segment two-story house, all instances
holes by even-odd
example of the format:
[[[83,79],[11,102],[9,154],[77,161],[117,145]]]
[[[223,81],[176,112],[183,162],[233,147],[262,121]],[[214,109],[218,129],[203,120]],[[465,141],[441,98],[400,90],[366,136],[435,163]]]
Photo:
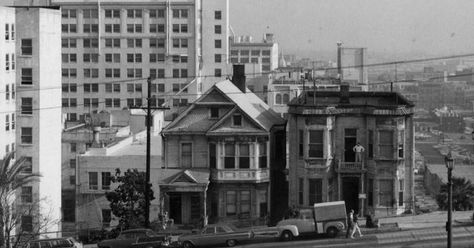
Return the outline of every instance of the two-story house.
[[[209,172],[210,182],[204,194],[190,193],[160,189],[165,195],[164,207],[169,209],[170,217],[183,223],[195,222],[195,218],[207,217],[210,222],[252,220],[269,216],[270,207],[270,175],[273,164],[272,160],[276,141],[275,137],[282,140],[278,143],[284,144],[285,121],[257,96],[245,87],[245,79],[242,68],[236,70],[234,65],[234,76],[232,81],[226,80],[217,83],[191,105],[162,131],[165,165],[167,169],[178,168],[188,172],[207,170]],[[198,205],[203,201],[206,205],[203,216],[198,216],[192,207]],[[284,170],[284,147],[280,153],[280,162],[274,166],[283,166],[280,171]],[[242,72],[237,76],[236,71]]]
[[[308,90],[289,103],[288,123],[287,130],[289,158],[289,205],[308,206],[320,202],[344,200],[347,208],[363,214],[370,212],[379,216],[398,214],[414,209],[413,177],[414,155],[414,130],[413,121],[414,105],[400,94],[393,92],[352,92],[347,85],[341,85],[341,91],[328,92]],[[358,142],[364,147],[360,161],[356,159],[354,147]]]

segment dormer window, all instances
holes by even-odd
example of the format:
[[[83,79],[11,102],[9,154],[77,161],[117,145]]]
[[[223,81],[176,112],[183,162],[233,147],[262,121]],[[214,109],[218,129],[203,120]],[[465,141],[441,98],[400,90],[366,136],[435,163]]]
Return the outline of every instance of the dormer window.
[[[242,118],[241,114],[234,114],[232,119],[233,123],[233,126],[242,126]]]
[[[219,118],[219,108],[215,107],[211,107],[210,110],[210,118],[214,119],[215,118]]]

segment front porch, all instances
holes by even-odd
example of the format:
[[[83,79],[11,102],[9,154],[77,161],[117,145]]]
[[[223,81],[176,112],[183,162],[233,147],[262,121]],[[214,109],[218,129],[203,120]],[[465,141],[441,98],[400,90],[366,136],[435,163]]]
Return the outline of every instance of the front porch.
[[[159,185],[160,189],[160,202],[161,208],[160,215],[175,225],[182,225],[201,226],[207,224],[207,192],[209,181],[209,172],[201,170],[177,170],[175,169],[169,172],[170,175]]]

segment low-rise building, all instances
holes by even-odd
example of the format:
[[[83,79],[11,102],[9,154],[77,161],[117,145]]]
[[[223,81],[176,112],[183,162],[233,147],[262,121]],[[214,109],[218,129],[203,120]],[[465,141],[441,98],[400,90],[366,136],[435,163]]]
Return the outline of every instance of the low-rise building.
[[[378,216],[385,215],[399,214],[414,208],[413,177],[414,153],[414,132],[413,121],[414,105],[398,93],[386,92],[357,92],[349,91],[349,85],[341,85],[341,90],[335,92],[307,91],[289,103],[287,134],[288,139],[289,197],[289,204],[304,207],[320,202],[344,200],[347,208],[363,214],[371,212]],[[358,142],[365,148],[360,159],[356,158],[354,147]]]
[[[109,203],[105,197],[106,192],[114,189],[117,185],[111,183],[110,177],[114,175],[117,169],[123,172],[129,169],[135,169],[144,172],[146,168],[146,132],[144,126],[145,116],[130,116],[130,125],[125,127],[118,127],[114,126],[89,128],[83,127],[76,130],[70,130],[63,134],[63,146],[80,143],[80,154],[76,154],[76,162],[74,175],[69,175],[75,182],[74,210],[70,209],[74,214],[74,221],[66,221],[70,228],[81,229],[97,229],[117,225],[110,209]],[[162,180],[162,176],[166,174],[161,171],[162,152],[160,130],[162,129],[164,116],[162,112],[156,112],[153,118],[153,126],[151,132],[151,181],[156,199],[151,202],[150,219],[157,220],[161,209],[159,194],[159,184]],[[71,197],[63,197],[63,201],[71,201]],[[68,191],[68,187],[63,187],[63,192]],[[140,123],[142,127],[136,127],[135,123]],[[63,180],[67,175],[63,169]],[[84,152],[84,139],[86,148]]]

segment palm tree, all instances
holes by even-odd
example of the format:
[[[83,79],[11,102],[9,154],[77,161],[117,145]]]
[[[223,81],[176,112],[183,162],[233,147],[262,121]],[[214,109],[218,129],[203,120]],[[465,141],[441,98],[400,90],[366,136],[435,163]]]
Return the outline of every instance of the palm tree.
[[[452,179],[453,186],[452,184],[453,191],[452,192],[452,205],[454,210],[461,211],[466,210],[470,210],[474,209],[474,186],[469,179],[454,177]],[[440,192],[437,196],[436,199],[439,206],[441,210],[447,210],[448,206],[447,205],[447,201],[448,187],[446,183],[441,186]]]
[[[7,240],[5,240],[5,218],[7,218],[6,214],[8,214],[12,203],[11,202],[12,197],[15,194],[16,190],[30,183],[31,182],[39,179],[40,175],[36,173],[23,173],[23,171],[27,166],[26,159],[23,157],[15,161],[14,158],[14,153],[10,153],[5,156],[3,160],[0,160],[0,246],[5,248],[5,245],[9,246]]]

